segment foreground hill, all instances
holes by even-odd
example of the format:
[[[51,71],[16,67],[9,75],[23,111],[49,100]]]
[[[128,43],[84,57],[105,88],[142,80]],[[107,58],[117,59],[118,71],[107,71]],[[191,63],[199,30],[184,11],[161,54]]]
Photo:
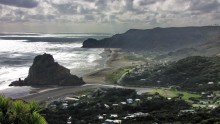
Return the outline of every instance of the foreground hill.
[[[216,36],[217,35],[219,31],[219,27],[217,26],[207,26],[203,27],[184,27],[162,28],[158,28],[142,30],[134,29],[129,30],[126,32],[122,34],[117,34],[109,38],[107,38],[100,40],[92,39],[88,39],[83,43],[83,47],[86,48],[116,48],[135,49],[139,50],[158,51],[171,51],[176,50],[181,48],[192,47],[192,46],[204,43],[211,38]]]
[[[37,85],[80,85],[84,84],[84,81],[80,78],[76,76],[71,74],[69,69],[66,68],[60,65],[56,62],[54,60],[53,56],[49,54],[42,54],[44,55],[39,55],[34,58],[34,61],[31,67],[30,66],[28,77],[23,80],[19,79],[18,81],[14,81],[11,85],[16,86],[22,86],[26,85],[30,86]]]
[[[208,57],[194,56],[192,57],[188,57],[184,59],[182,59],[178,61],[165,66],[163,65],[152,68],[147,68],[141,75],[137,76],[132,76],[132,74],[128,75],[124,80],[124,84],[137,85],[144,85],[165,86],[170,86],[174,85],[178,86],[182,89],[196,91],[215,90],[219,90],[220,88],[220,57]],[[139,81],[144,78],[144,81]]]

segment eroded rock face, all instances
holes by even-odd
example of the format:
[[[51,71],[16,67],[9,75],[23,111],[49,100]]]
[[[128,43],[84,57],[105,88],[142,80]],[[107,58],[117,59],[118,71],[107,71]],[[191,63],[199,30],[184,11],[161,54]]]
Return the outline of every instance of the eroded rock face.
[[[49,54],[42,54],[44,55],[39,55],[34,58],[34,61],[31,67],[30,67],[28,76],[24,80],[20,80],[12,82],[10,85],[13,86],[22,86],[26,85],[30,86],[35,85],[81,85],[85,83],[82,79],[76,76],[71,74],[69,69],[66,68],[60,65],[56,62],[54,60],[53,56]]]

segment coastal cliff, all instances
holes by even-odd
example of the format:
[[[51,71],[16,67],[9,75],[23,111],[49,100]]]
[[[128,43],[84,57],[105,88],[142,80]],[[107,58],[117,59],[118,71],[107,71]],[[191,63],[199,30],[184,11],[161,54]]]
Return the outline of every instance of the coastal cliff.
[[[30,66],[28,77],[23,80],[20,79],[11,83],[10,86],[22,86],[49,85],[59,85],[63,86],[72,85],[81,85],[86,83],[80,78],[76,76],[71,74],[69,69],[66,68],[60,65],[56,62],[54,60],[53,56],[45,53],[46,54],[36,56],[34,59],[34,61],[31,67]]]
[[[100,40],[92,39],[90,38],[84,41],[83,46],[83,48],[117,48],[132,49],[139,50],[160,51],[164,51],[168,52],[179,49],[188,47],[192,47],[192,46],[204,43],[209,39],[216,36],[216,34],[219,34],[220,30],[220,26],[205,26],[203,27],[184,27],[162,28],[158,28],[142,30],[134,29],[129,30],[126,32],[122,34],[117,34],[109,38],[105,38]]]

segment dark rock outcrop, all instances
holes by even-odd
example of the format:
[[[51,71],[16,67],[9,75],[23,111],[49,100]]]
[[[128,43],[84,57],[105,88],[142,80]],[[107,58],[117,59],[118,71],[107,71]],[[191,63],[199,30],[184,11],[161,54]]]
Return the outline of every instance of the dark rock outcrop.
[[[30,66],[28,77],[23,80],[20,79],[11,83],[10,86],[22,86],[47,85],[63,85],[61,86],[68,85],[81,85],[85,83],[82,79],[76,76],[71,74],[69,69],[66,68],[60,65],[56,62],[54,60],[53,56],[49,54],[42,54],[44,55],[39,55],[34,58],[34,61],[31,67]]]
[[[220,26],[205,26],[203,27],[182,27],[162,28],[158,28],[142,30],[134,29],[129,30],[126,32],[122,34],[117,34],[109,38],[105,38],[101,40],[89,39],[85,40],[83,44],[83,48],[101,48],[99,47],[106,48],[118,48],[131,49],[140,50],[157,51],[172,52],[170,51],[176,50],[187,47],[189,48],[196,45],[204,43],[211,38],[216,36],[216,34],[219,34],[220,30]]]

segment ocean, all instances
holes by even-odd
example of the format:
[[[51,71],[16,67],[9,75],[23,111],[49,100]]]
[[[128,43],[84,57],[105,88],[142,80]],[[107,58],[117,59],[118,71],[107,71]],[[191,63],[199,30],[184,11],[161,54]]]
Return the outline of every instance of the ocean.
[[[83,41],[89,38],[102,39],[111,36],[111,34],[85,34],[81,33],[71,34],[67,34],[63,33],[59,34],[48,34],[21,33],[17,34],[0,34],[0,94],[7,89],[9,92],[11,87],[7,86],[13,81],[18,80],[18,78],[24,79],[28,74],[28,70],[32,63],[35,56],[40,54],[47,53],[52,54],[55,60],[61,65],[71,70],[71,73],[80,77],[84,75],[92,72],[98,69],[103,68],[107,59],[107,55],[104,53],[104,49],[91,49],[81,48]],[[6,95],[7,97],[7,92]]]

